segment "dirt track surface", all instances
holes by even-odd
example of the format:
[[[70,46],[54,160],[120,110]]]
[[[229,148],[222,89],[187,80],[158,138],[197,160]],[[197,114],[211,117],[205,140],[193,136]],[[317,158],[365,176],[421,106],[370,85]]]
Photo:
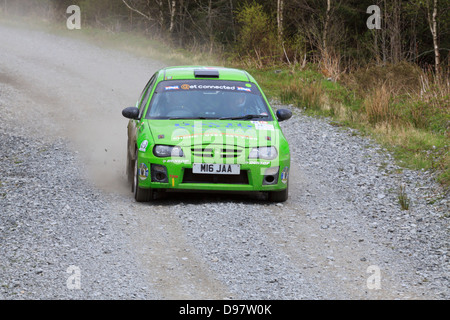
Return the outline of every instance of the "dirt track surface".
[[[0,180],[0,212],[5,226],[0,230],[0,248],[7,258],[0,262],[0,298],[11,299],[70,298],[231,299],[449,299],[448,266],[448,205],[428,176],[405,171],[399,177],[390,157],[380,148],[351,131],[331,126],[326,121],[308,118],[299,111],[283,127],[291,146],[292,164],[290,179],[290,199],[284,204],[271,204],[258,197],[181,194],[149,204],[135,203],[125,177],[126,133],[127,120],[121,116],[122,108],[134,105],[146,82],[162,63],[99,47],[66,37],[8,27],[0,25],[0,96],[2,161],[5,165]],[[14,168],[27,162],[28,156],[34,165],[24,169],[42,171],[52,158],[54,175],[47,178],[53,190],[64,190],[64,197],[47,197],[42,184],[27,186],[27,175],[18,177]],[[407,212],[399,208],[394,191],[399,182],[407,184],[415,205]],[[74,290],[66,286],[67,266],[80,266],[81,288]],[[65,240],[86,238],[76,251],[77,240],[61,247],[50,245],[55,233]],[[48,224],[54,221],[53,236],[41,232],[36,223]],[[380,288],[373,288],[373,268],[380,270]],[[71,165],[69,184],[59,170],[63,165]],[[76,211],[71,224],[64,225],[67,213]],[[47,181],[36,173],[27,172],[38,181]],[[48,215],[53,221],[42,220],[42,215]],[[17,158],[7,157],[6,150]],[[17,150],[17,143],[26,146]]]

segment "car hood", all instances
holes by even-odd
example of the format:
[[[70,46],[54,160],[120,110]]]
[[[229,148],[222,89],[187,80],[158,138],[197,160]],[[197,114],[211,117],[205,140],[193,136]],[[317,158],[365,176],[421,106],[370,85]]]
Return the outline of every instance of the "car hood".
[[[146,120],[154,140],[155,144],[175,145],[186,146],[190,145],[211,144],[234,145],[243,147],[256,146],[268,146],[276,144],[282,136],[281,130],[275,121],[258,121],[254,120],[250,121],[222,120]]]

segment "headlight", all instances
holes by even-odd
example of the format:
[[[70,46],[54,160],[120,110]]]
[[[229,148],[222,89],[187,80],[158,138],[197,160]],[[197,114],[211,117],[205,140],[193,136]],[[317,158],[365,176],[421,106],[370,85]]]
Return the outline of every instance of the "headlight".
[[[184,157],[184,154],[181,148],[182,147],[177,146],[157,145],[156,145],[153,150],[154,155],[158,157]]]
[[[270,147],[260,147],[254,148],[250,151],[249,158],[250,159],[259,159],[272,160],[276,158],[278,154],[276,148],[272,146]]]

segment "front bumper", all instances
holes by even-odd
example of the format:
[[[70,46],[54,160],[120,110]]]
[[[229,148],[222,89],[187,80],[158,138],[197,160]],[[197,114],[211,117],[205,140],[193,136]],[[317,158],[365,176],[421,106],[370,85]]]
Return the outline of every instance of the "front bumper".
[[[150,154],[140,153],[138,157],[138,168],[140,168],[139,183],[139,188],[189,190],[241,191],[277,191],[284,190],[287,186],[287,182],[290,164],[290,158],[287,156],[270,161],[264,160],[247,161],[240,165],[240,175],[230,175],[196,174],[192,173],[192,169],[193,165],[191,161],[188,162],[182,158],[178,159],[170,159],[158,158]],[[159,176],[159,180],[154,177]]]

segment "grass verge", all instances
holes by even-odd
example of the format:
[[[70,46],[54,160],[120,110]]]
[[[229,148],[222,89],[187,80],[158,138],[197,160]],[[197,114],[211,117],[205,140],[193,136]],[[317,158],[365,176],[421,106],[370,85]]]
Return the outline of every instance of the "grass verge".
[[[372,69],[349,75],[340,82],[331,81],[318,72],[313,65],[301,70],[273,68],[249,70],[270,98],[278,99],[282,103],[291,104],[305,110],[306,114],[314,116],[328,117],[342,125],[354,128],[371,137],[392,152],[402,167],[418,170],[429,170],[435,172],[437,180],[448,190],[450,183],[449,127],[450,121],[450,90],[448,80],[439,82],[432,78],[432,75],[409,65],[402,65],[378,67],[375,74]],[[414,68],[415,75],[410,72],[407,68]]]

